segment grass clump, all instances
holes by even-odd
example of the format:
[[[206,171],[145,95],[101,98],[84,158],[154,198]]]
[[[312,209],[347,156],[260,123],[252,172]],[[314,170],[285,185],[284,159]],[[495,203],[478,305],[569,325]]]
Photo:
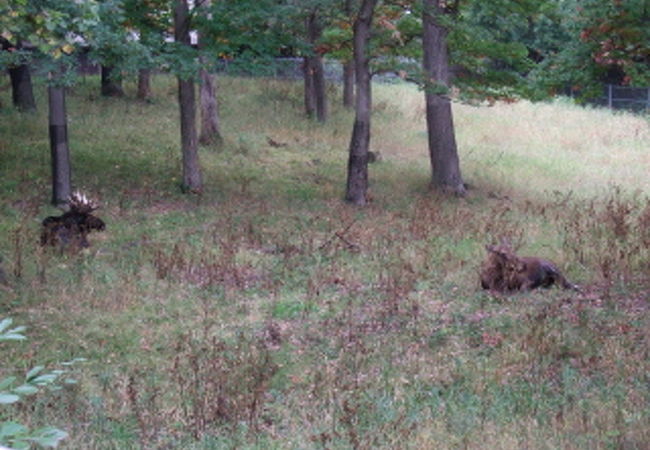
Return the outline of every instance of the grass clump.
[[[446,198],[428,190],[429,168],[421,93],[405,85],[376,86],[372,146],[383,159],[370,167],[372,203],[362,211],[341,202],[352,116],[333,99],[331,121],[325,125],[302,119],[300,86],[274,80],[220,79],[223,145],[200,149],[207,189],[202,196],[183,196],[178,189],[180,162],[174,81],[161,76],[156,79],[154,103],[96,98],[94,78],[75,89],[68,102],[75,185],[99,200],[107,231],[89,236],[93,247],[73,255],[45,251],[38,246],[39,220],[55,211],[47,205],[49,160],[43,101],[35,117],[4,111],[0,127],[2,203],[0,255],[8,284],[0,285],[0,309],[31,328],[29,346],[3,351],[3,367],[28,368],[38,361],[88,360],[75,371],[76,386],[44,395],[31,410],[12,408],[4,416],[19,421],[34,414],[71,434],[62,445],[71,448],[523,448],[641,448],[649,441],[647,363],[650,221],[643,148],[650,131],[644,118],[558,104],[498,104],[491,108],[454,105],[463,171],[472,188],[466,198]],[[487,244],[507,237],[519,252],[553,259],[584,294],[555,289],[498,297],[478,288],[478,270]],[[609,167],[602,164],[614,152],[618,157]]]

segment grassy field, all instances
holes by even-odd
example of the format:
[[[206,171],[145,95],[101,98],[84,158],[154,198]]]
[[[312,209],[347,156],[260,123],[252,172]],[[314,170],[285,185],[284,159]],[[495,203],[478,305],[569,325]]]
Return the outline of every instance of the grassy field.
[[[185,196],[179,192],[180,158],[175,83],[163,76],[156,79],[153,103],[99,98],[98,80],[89,77],[67,97],[74,185],[102,203],[97,213],[107,224],[107,231],[90,235],[92,246],[76,255],[45,251],[38,246],[40,220],[57,211],[49,205],[49,148],[46,105],[41,97],[35,117],[9,111],[10,98],[2,92],[0,118],[0,253],[9,284],[0,285],[0,316],[28,326],[26,342],[0,344],[0,379],[40,364],[56,369],[65,361],[85,357],[65,374],[78,381],[0,410],[0,420],[15,419],[34,426],[51,423],[71,433],[61,446],[72,449],[184,448],[335,449],[359,448],[646,449],[650,440],[650,350],[648,300],[650,293],[650,127],[647,117],[580,108],[566,103],[518,103],[481,107],[456,104],[454,112],[463,173],[471,188],[466,198],[448,198],[430,191],[422,94],[408,85],[375,86],[372,146],[383,158],[370,166],[372,204],[361,210],[342,203],[352,113],[340,109],[338,92],[331,90],[332,118],[325,126],[303,119],[301,86],[292,82],[227,78],[219,81],[224,146],[200,149],[206,187],[202,196]],[[585,293],[553,289],[507,296],[493,295],[479,289],[478,272],[486,244],[507,238],[523,252],[553,259]],[[287,145],[273,148],[268,139]]]

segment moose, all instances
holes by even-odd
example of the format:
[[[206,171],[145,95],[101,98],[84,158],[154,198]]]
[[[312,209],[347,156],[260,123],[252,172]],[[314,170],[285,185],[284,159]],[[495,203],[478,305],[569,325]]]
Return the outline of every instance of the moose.
[[[561,273],[554,263],[546,259],[535,257],[521,257],[516,255],[508,245],[502,244],[497,246],[487,245],[488,258],[484,261],[480,274],[481,288],[499,292],[527,291],[541,287],[546,288],[557,285],[565,289],[572,289],[580,292],[580,288],[576,285],[569,282]]]
[[[60,246],[61,249],[66,248],[77,249],[89,247],[87,236],[92,230],[101,231],[105,230],[106,224],[100,219],[91,213],[98,208],[98,204],[88,198],[80,192],[76,190],[70,197],[68,201],[69,210],[60,216],[50,216],[45,218],[42,222],[41,245]]]

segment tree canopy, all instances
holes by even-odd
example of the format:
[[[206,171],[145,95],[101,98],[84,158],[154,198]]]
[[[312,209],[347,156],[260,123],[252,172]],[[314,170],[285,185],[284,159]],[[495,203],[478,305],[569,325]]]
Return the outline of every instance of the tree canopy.
[[[650,30],[647,26],[650,9],[646,0],[499,0],[488,2],[473,0],[439,1],[445,12],[454,84],[463,96],[496,97],[515,94],[541,98],[574,86],[586,95],[594,94],[602,82],[643,87],[650,83]],[[161,55],[166,66],[175,70],[196,69],[194,56],[170,42],[172,1],[166,0],[81,0],[72,2],[59,0],[1,0],[0,5],[0,31],[6,51],[0,52],[0,65],[5,67],[45,54],[50,60],[64,57],[82,46],[90,46],[96,59],[134,71],[139,67],[159,65]],[[206,14],[192,14],[192,27],[201,33],[205,52],[213,58],[202,58],[204,64],[224,59],[250,65],[253,60],[270,62],[277,55],[298,56],[316,51],[325,56],[343,60],[351,60],[353,11],[358,2],[351,0],[312,0],[305,2],[290,0],[222,0],[211,2],[189,2],[197,10],[203,8]],[[420,59],[421,20],[419,12],[423,2],[415,0],[388,0],[378,2],[369,50],[373,56],[373,72],[392,70],[403,74],[408,62]],[[300,16],[317,9],[323,26],[322,36],[316,44],[307,41]],[[21,41],[29,45],[29,52],[20,46]],[[417,78],[417,73],[408,73],[410,77]]]

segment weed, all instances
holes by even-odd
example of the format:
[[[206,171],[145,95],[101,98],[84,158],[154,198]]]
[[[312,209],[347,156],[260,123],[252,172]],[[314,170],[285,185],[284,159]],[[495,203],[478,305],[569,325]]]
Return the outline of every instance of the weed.
[[[5,366],[29,369],[36,357],[55,362],[84,355],[89,361],[75,371],[77,386],[44,396],[34,407],[45,420],[71,432],[66,444],[71,448],[640,448],[649,441],[647,376],[650,213],[647,178],[648,123],[638,117],[556,104],[497,104],[490,108],[453,105],[463,170],[472,187],[465,199],[452,199],[430,192],[422,93],[406,85],[379,86],[373,91],[380,107],[373,121],[373,147],[384,159],[369,169],[373,202],[361,211],[341,202],[352,114],[334,103],[327,125],[302,119],[301,86],[288,82],[221,77],[222,148],[200,154],[207,186],[201,198],[187,198],[177,193],[179,163],[175,80],[159,75],[154,82],[155,103],[88,100],[99,81],[89,77],[69,103],[74,178],[102,199],[106,232],[97,234],[91,247],[73,255],[44,251],[38,244],[40,220],[53,211],[42,207],[49,200],[46,120],[42,96],[33,121],[6,111],[0,124],[0,154],[0,245],[6,284],[0,284],[0,308],[30,327],[30,348],[2,350]],[[520,254],[535,254],[553,261],[584,290],[584,296],[553,289],[502,296],[482,291],[477,280],[486,246],[505,238]],[[33,411],[17,410],[17,419],[26,422]]]

